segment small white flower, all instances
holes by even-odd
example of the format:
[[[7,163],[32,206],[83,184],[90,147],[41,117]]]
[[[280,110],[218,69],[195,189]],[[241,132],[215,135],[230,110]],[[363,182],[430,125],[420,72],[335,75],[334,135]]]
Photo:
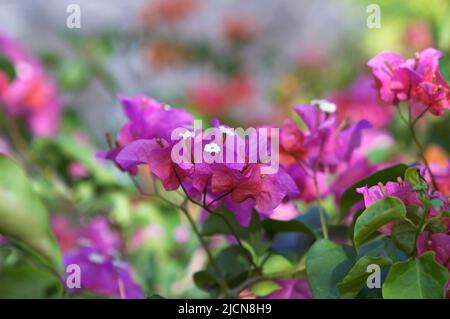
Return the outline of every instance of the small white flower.
[[[104,262],[105,258],[103,255],[96,253],[93,253],[89,254],[88,258],[91,263],[98,264],[102,264]]]
[[[234,130],[232,128],[228,128],[224,126],[220,125],[219,128],[220,131],[225,134],[229,136],[234,136]]]
[[[166,104],[165,105],[164,103],[163,108],[165,111],[170,111],[172,108],[170,105]]]
[[[213,143],[206,144],[204,148],[205,151],[211,154],[212,153],[216,153],[220,152],[221,148],[216,143],[212,142]]]
[[[182,133],[179,133],[179,137],[182,137],[183,139],[184,140],[189,139],[194,137],[194,132],[186,131]]]
[[[311,104],[318,105],[319,107],[323,112],[332,113],[336,112],[337,106],[336,108],[336,104],[335,104],[323,99],[315,99],[311,101]]]

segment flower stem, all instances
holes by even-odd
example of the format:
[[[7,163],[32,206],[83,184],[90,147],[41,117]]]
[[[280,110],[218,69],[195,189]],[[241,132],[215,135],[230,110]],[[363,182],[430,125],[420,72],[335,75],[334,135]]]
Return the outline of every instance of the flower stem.
[[[438,191],[439,189],[435,179],[434,175],[431,170],[429,163],[425,155],[425,153],[424,149],[417,136],[415,130],[415,126],[418,120],[428,111],[429,107],[427,108],[422,112],[411,122],[411,119],[408,121],[403,115],[401,111],[399,106],[396,107],[396,108],[400,118],[405,124],[408,128],[410,132],[411,136],[419,151],[419,155],[421,159],[422,159],[427,171],[430,176],[433,188]],[[409,109],[410,111],[411,107],[409,104]]]
[[[418,139],[414,129],[411,125],[410,130],[413,140],[419,150],[420,156],[421,157],[430,176],[431,181],[434,189],[438,191],[439,191],[439,189],[435,179],[434,175],[431,170],[429,163],[425,155],[424,156],[424,151],[423,147]]]
[[[319,212],[321,227],[324,239],[328,239],[329,238],[327,224],[325,214],[325,212],[323,208],[322,203],[319,184],[317,178],[317,173],[315,169],[314,168],[313,175],[313,179],[316,193],[316,197],[319,207]]]

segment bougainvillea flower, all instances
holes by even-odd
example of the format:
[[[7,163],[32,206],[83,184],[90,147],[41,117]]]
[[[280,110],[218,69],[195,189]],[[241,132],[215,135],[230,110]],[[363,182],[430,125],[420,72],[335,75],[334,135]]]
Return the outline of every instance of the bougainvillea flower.
[[[61,215],[54,215],[52,218],[52,227],[59,245],[64,252],[75,248],[78,246],[89,247],[94,247],[102,253],[111,254],[118,252],[122,246],[122,242],[118,233],[113,229],[105,216],[99,216],[94,218],[85,227],[77,227],[72,224],[69,219]]]
[[[150,140],[136,140],[122,149],[117,155],[115,160],[125,171],[134,168],[140,164],[149,164],[152,173],[158,177],[166,190],[176,190],[179,186],[179,177],[185,173],[172,161],[171,154],[171,147],[165,142],[154,139]],[[176,176],[175,168],[180,175]]]
[[[279,279],[274,282],[279,285],[281,289],[278,289],[270,294],[260,298],[263,299],[313,299],[312,293],[309,287],[307,280],[302,278],[303,279]]]
[[[383,198],[388,197],[396,197],[403,201],[405,206],[412,205],[418,206],[422,206],[417,193],[404,181],[398,182],[388,182],[384,186],[381,182],[377,185],[370,187],[365,186],[363,187],[357,188],[357,192],[363,195],[365,208],[367,208],[375,202]],[[393,229],[394,223],[390,223],[385,225],[378,230],[385,234],[389,235]]]
[[[290,165],[300,160],[302,160],[306,157],[307,151],[303,144],[304,142],[304,134],[292,120],[286,120],[280,130],[280,163],[284,165]]]
[[[365,186],[357,189],[357,192],[363,195],[364,199],[365,207],[367,208],[375,202],[383,198],[388,197],[397,197],[404,202],[405,206],[412,205],[421,206],[421,203],[416,192],[405,182],[387,182],[386,185],[380,184],[370,187]]]
[[[435,257],[436,261],[444,266],[450,271],[450,235],[445,233],[430,233],[426,231],[421,233],[420,233],[417,239],[417,255],[420,256],[427,251],[431,250],[435,252]]]
[[[174,231],[174,236],[175,240],[179,243],[185,243],[189,241],[190,235],[190,229],[185,225],[180,225],[176,227]]]
[[[297,163],[297,164],[292,165],[286,169],[288,173],[294,181],[299,191],[299,198],[308,203],[310,203],[317,199],[317,192],[314,183],[313,177],[311,172],[301,164]],[[320,171],[316,173],[321,198],[327,195],[329,191],[329,187],[326,180],[326,174]]]
[[[269,217],[272,219],[284,221],[292,220],[300,214],[300,212],[292,201],[288,201],[290,202],[282,203],[279,205],[274,209],[270,213]]]
[[[0,92],[0,101],[5,106],[7,115],[13,118],[21,119],[25,120],[32,134],[43,136],[53,136],[57,133],[58,129],[60,114],[60,100],[56,86],[44,71],[43,67],[16,42],[4,36],[0,36],[0,53],[10,60],[14,67],[16,72],[16,76],[12,81],[8,80],[2,72],[0,72],[2,80]]]
[[[54,233],[59,246],[63,252],[69,251],[74,248],[77,244],[79,234],[78,230],[72,225],[68,219],[61,215],[53,215],[51,221],[51,226]]]
[[[364,119],[368,121],[376,127],[384,127],[390,124],[394,114],[394,109],[388,108],[381,104],[378,98],[373,79],[366,76],[359,76],[348,89],[331,93],[329,99],[337,105],[337,121],[342,122],[345,120],[351,120],[353,123]]]
[[[75,180],[81,179],[89,176],[91,174],[90,173],[87,167],[83,164],[79,162],[71,162],[68,167],[68,172],[70,177],[71,177]]]
[[[219,193],[230,192],[232,200],[238,204],[249,198],[255,199],[255,208],[261,211],[269,211],[277,207],[286,196],[293,197],[299,194],[297,188],[291,177],[282,170],[275,174],[261,174],[260,165],[250,165],[247,170],[247,174],[244,175],[238,171],[223,169],[218,170],[213,173],[212,180],[212,192]]]
[[[308,158],[311,167],[318,165],[322,168],[327,165],[333,171],[340,163],[350,161],[354,150],[361,144],[361,134],[362,130],[372,127],[368,121],[362,120],[356,123],[347,126],[337,122],[335,113],[328,113],[313,105],[299,105],[294,108],[306,125],[309,131],[305,136],[304,146],[308,149]]]
[[[370,164],[367,159],[363,157],[359,157],[354,159],[350,164],[351,170],[347,165],[343,166],[337,170],[336,174],[336,178],[330,187],[330,192],[334,194],[336,202],[339,203],[342,195],[347,189],[355,183],[361,180],[376,171],[377,166]]]
[[[371,69],[376,81],[377,87],[379,91],[380,97],[384,102],[395,105],[402,101],[408,100],[411,85],[410,72],[405,61],[401,55],[391,52],[385,52],[380,53],[370,60],[367,64]]]
[[[182,110],[173,108],[145,96],[136,96],[132,97],[120,97],[125,113],[129,120],[121,129],[118,135],[115,147],[106,152],[99,152],[97,157],[112,160],[122,169],[132,173],[136,173],[136,166],[140,164],[153,164],[151,169],[153,174],[157,175],[163,181],[164,187],[168,190],[173,190],[178,188],[178,182],[176,177],[173,173],[173,163],[171,160],[171,134],[174,129],[192,126],[193,120],[192,115]],[[120,153],[120,160],[117,159]]]
[[[164,230],[162,226],[157,224],[152,224],[136,230],[133,235],[131,239],[129,244],[131,249],[137,249],[142,246],[145,242],[152,240],[160,240],[163,238],[164,234]]]
[[[123,106],[125,113],[129,120],[122,128],[117,139],[119,146],[124,146],[138,139],[148,139],[159,138],[169,142],[171,138],[172,131],[177,128],[191,126],[193,123],[192,115],[183,110],[174,108],[166,104],[160,103],[148,97],[144,96],[122,97],[119,98]]]
[[[65,267],[72,264],[79,265],[81,272],[80,288],[68,288],[71,292],[88,291],[99,294],[131,299],[139,299],[144,297],[142,290],[133,278],[132,270],[129,264],[122,260],[116,259],[109,255],[105,254],[93,247],[82,247],[78,249],[70,251],[69,253],[65,254],[63,259]]]
[[[450,195],[450,160],[446,166],[437,164],[431,164],[431,169],[435,178],[440,192],[445,195]]]
[[[414,59],[405,60],[398,54],[390,52],[383,52],[371,59],[368,63],[376,80],[380,97],[385,103],[396,105],[400,102],[410,100],[411,104],[415,108],[428,108],[431,113],[435,115],[442,115],[445,110],[449,108],[450,88],[439,72],[439,60],[442,55],[440,51],[432,48],[428,48],[416,54]]]
[[[81,229],[79,236],[81,240],[87,240],[100,251],[104,253],[112,254],[120,250],[122,243],[121,239],[118,233],[111,226],[106,217],[102,216],[98,216],[91,220],[89,224]]]
[[[422,50],[433,45],[433,35],[430,24],[426,22],[420,21],[414,21],[408,25],[405,33],[403,39],[404,37],[405,46],[414,50]]]

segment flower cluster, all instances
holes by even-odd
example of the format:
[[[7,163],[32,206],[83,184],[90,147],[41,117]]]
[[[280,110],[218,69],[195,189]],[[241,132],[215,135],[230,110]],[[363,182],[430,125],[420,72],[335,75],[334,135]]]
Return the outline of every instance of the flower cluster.
[[[133,277],[133,270],[130,265],[119,257],[119,253],[122,245],[121,239],[117,232],[112,229],[106,218],[102,217],[96,217],[87,225],[79,229],[73,227],[67,219],[59,215],[55,215],[52,221],[52,227],[58,241],[58,243],[64,253],[63,263],[66,268],[70,265],[77,265],[80,269],[81,274],[80,283],[80,287],[73,288],[68,286],[67,289],[75,293],[77,292],[86,291],[104,295],[135,299],[138,298],[143,298],[143,292]]]
[[[415,58],[405,60],[401,55],[391,52],[382,52],[370,60],[368,63],[376,80],[377,86],[381,100],[390,105],[396,105],[401,102],[410,101],[412,105],[421,110],[428,110],[435,115],[442,115],[445,110],[449,109],[450,87],[443,78],[439,70],[439,60],[443,54],[439,51],[432,48],[428,48],[416,54]]]
[[[32,134],[40,136],[53,136],[57,133],[60,114],[60,100],[56,86],[52,80],[47,75],[42,65],[25,51],[17,42],[0,35],[0,53],[12,63],[15,73],[15,77],[11,79],[4,72],[0,71],[0,102],[5,109],[8,116],[14,118],[19,118],[25,120]]]

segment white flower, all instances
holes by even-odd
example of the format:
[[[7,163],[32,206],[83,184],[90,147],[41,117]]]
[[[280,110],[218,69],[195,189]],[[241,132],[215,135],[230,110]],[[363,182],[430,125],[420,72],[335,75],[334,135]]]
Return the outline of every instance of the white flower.
[[[229,136],[234,136],[234,130],[232,128],[228,128],[224,126],[220,125],[219,128],[220,131],[225,134]]]
[[[102,264],[104,262],[105,258],[103,255],[96,253],[92,253],[88,255],[88,258],[91,263],[98,264]]]
[[[336,112],[337,106],[336,108],[336,104],[335,104],[323,99],[315,99],[311,101],[311,104],[318,105],[319,107],[323,112],[332,113]]]
[[[213,143],[206,144],[204,148],[205,151],[211,154],[212,153],[216,153],[220,152],[221,148],[216,143],[212,142]]]
[[[166,104],[165,105],[164,103],[163,108],[165,111],[170,111],[172,108],[170,105]]]

